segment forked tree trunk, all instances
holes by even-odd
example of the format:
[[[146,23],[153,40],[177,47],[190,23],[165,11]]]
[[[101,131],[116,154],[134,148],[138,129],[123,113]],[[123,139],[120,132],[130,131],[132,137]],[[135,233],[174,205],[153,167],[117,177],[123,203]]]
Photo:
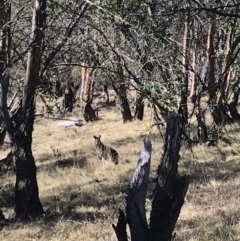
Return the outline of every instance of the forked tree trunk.
[[[46,0],[35,0],[34,5],[32,21],[32,29],[30,39],[30,49],[28,57],[26,77],[24,85],[25,87],[23,94],[22,107],[22,111],[20,119],[15,129],[14,133],[11,137],[13,141],[12,152],[14,155],[14,161],[16,164],[16,174],[15,197],[15,207],[16,217],[20,219],[25,219],[31,217],[36,217],[44,213],[39,197],[38,188],[36,177],[36,168],[34,159],[32,153],[32,135],[35,116],[35,100],[34,100],[36,88],[39,81],[40,60],[43,35],[43,29],[46,19]]]
[[[136,93],[135,109],[135,113],[134,117],[137,119],[142,121],[143,120],[144,112],[144,107],[142,94],[139,92]]]
[[[215,69],[214,71],[215,64],[214,35],[216,31],[215,19],[209,30],[208,39],[208,50],[209,68],[210,66],[209,73],[209,81],[208,85],[209,97],[209,107],[215,123],[218,125],[220,125],[233,122],[233,119],[228,115],[228,111],[227,98],[228,98],[230,82],[232,78],[232,73],[231,66],[234,62],[236,57],[240,52],[240,48],[238,48],[240,41],[240,35],[234,39],[234,36],[232,35],[232,31],[234,27],[228,32],[225,42],[222,46],[226,46],[222,49],[225,53],[225,57],[223,61],[221,66],[222,70],[221,77],[219,85],[220,89],[220,97],[217,102],[217,90],[218,86],[216,85],[215,74]],[[231,39],[235,40],[231,43]],[[219,44],[218,41],[216,50]]]
[[[218,104],[217,98],[218,99],[217,93],[218,87],[216,82],[215,71],[215,56],[214,37],[216,29],[216,25],[215,20],[214,20],[209,29],[207,45],[207,53],[209,66],[208,83],[209,104],[209,108],[214,121],[217,125],[221,125],[224,124],[231,119],[227,114],[226,106],[225,106],[221,104]]]
[[[32,23],[32,29],[30,39],[30,50],[28,56],[26,78],[24,84],[25,88],[24,89],[20,115],[20,117],[12,122],[7,107],[7,95],[9,82],[7,78],[3,78],[1,82],[2,93],[1,100],[2,110],[6,125],[12,144],[11,150],[14,156],[14,161],[16,164],[16,174],[15,197],[15,207],[16,217],[20,219],[25,219],[31,217],[35,217],[43,214],[43,209],[39,199],[37,182],[36,177],[36,168],[31,148],[32,140],[32,135],[35,111],[35,107],[34,98],[37,85],[39,81],[40,58],[43,35],[43,29],[46,19],[46,0],[35,0],[34,3]],[[0,67],[0,75],[2,74],[2,70]]]

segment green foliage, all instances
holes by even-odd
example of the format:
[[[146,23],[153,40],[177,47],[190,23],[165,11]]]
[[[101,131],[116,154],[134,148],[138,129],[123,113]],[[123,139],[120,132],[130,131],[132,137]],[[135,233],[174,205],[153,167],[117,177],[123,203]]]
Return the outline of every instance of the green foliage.
[[[159,104],[164,108],[171,109],[175,107],[176,107],[176,100],[177,88],[178,84],[174,78],[171,78],[166,81],[160,82],[149,81],[145,81],[143,84],[143,92],[144,90],[147,94],[148,93],[144,99],[144,104],[147,106],[151,106],[153,98],[158,101]]]

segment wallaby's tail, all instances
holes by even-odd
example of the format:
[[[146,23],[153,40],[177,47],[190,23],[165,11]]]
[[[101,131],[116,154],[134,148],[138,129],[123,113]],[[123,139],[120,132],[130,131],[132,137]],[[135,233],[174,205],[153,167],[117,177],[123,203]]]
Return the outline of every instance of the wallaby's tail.
[[[115,165],[117,165],[119,161],[119,156],[116,150],[113,149],[112,152],[112,159]]]

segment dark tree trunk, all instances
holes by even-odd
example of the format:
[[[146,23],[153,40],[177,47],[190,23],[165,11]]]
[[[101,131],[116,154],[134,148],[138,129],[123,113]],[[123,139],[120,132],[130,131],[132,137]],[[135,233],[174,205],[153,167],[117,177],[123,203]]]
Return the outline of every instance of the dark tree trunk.
[[[207,138],[207,128],[205,120],[205,114],[204,110],[200,107],[200,103],[197,103],[196,118],[197,118],[198,128],[198,140],[201,144],[202,143],[206,142]]]
[[[127,222],[126,217],[124,213],[120,208],[119,210],[119,214],[117,226],[116,227],[113,223],[112,226],[116,234],[117,238],[118,241],[128,241],[127,230],[126,231],[127,226]]]
[[[1,147],[4,143],[4,142],[6,135],[6,131],[7,133],[5,123],[3,120],[3,117],[1,117],[0,126],[0,145]]]
[[[103,88],[105,96],[105,102],[108,106],[110,101],[109,100],[108,86],[106,85],[104,85]]]
[[[211,88],[209,88],[209,109],[214,121],[216,125],[224,125],[232,122],[232,118],[227,114],[228,108],[226,104],[220,103],[218,105],[217,100],[217,88],[213,87]]]
[[[135,109],[135,118],[142,121],[143,119],[144,113],[144,109],[143,98],[141,94],[142,93],[137,92],[136,96]]]
[[[5,221],[5,218],[1,210],[0,211],[0,221]]]
[[[163,129],[165,127],[161,119],[158,114],[157,108],[154,104],[153,106],[154,114],[154,125],[156,125],[158,129],[160,135],[162,136],[162,132],[161,129]]]
[[[232,100],[229,104],[229,109],[231,116],[234,121],[240,121],[240,114],[238,112],[237,107],[239,99],[240,89],[240,78],[233,87],[234,88],[233,92],[233,96]]]
[[[144,147],[141,153],[136,170],[129,185],[127,201],[126,214],[120,209],[117,226],[113,225],[118,241],[128,241],[126,229],[127,224],[129,225],[132,241],[144,241],[148,240],[155,241],[169,241],[174,239],[172,234],[183,204],[188,189],[189,181],[187,175],[181,176],[178,173],[178,168],[179,154],[183,129],[182,126],[182,117],[178,114],[172,112],[168,112],[167,131],[165,141],[164,153],[161,164],[159,165],[156,186],[155,190],[153,194],[152,209],[150,217],[150,224],[147,223],[145,207],[146,195],[150,169],[151,152],[152,148],[150,140],[147,136],[144,140]]]
[[[144,145],[138,161],[137,167],[136,168],[132,179],[129,185],[126,212],[126,217],[122,210],[120,210],[119,215],[117,226],[112,225],[114,229],[118,239],[118,241],[128,241],[126,230],[126,225],[128,224],[130,229],[131,235],[131,241],[141,241],[150,240],[148,234],[148,226],[146,216],[145,204],[146,200],[147,188],[149,177],[151,157],[152,145],[149,137],[145,137],[144,141]]]
[[[56,80],[54,86],[55,84],[54,90],[55,94],[57,97],[61,97],[63,93],[61,86],[61,84],[59,80]]]
[[[91,122],[99,120],[98,119],[98,118],[95,111],[92,107],[90,103],[84,103],[82,107],[83,112],[83,116],[86,122],[92,121]]]
[[[188,87],[188,75],[186,71],[183,76],[179,81],[180,82],[180,86],[181,90],[180,89],[181,99],[179,104],[179,108],[178,112],[183,115],[182,121],[183,119],[183,132],[185,132],[185,126],[188,122],[188,110],[187,105]]]
[[[66,87],[64,95],[64,106],[65,110],[66,110],[71,113],[73,111],[74,101],[74,93],[71,87],[71,86],[67,87]]]
[[[132,116],[129,105],[127,97],[125,85],[124,84],[120,84],[119,87],[116,85],[112,83],[113,88],[115,91],[119,99],[120,103],[120,108],[123,121],[123,123],[125,123],[131,121],[132,121]]]
[[[122,118],[124,123],[131,121],[132,121],[133,118],[131,113],[127,97],[126,86],[123,67],[121,63],[121,59],[120,56],[117,56],[117,62],[118,60],[117,67],[118,72],[117,79],[118,77],[118,82],[114,83],[112,81],[112,86],[118,97],[119,101]]]
[[[34,158],[33,159],[31,144],[32,146],[32,135],[34,119],[34,107],[29,107],[27,110],[29,114],[24,117],[25,118],[18,127],[14,133],[14,143],[12,147],[12,153],[14,153],[14,161],[16,168],[16,174],[15,197],[15,207],[16,217],[22,220],[29,218],[33,218],[38,216],[44,213],[42,206],[39,199],[38,191],[38,187],[36,177],[36,168]]]
[[[201,95],[199,93],[198,87],[197,90],[195,92],[196,98],[194,104],[195,102],[196,107],[196,111],[195,113],[197,121],[197,131],[198,141],[195,143],[205,143],[207,140],[208,136],[207,132],[207,128],[205,118],[205,109],[204,111],[201,107]]]
[[[227,112],[228,112],[228,108],[227,104],[216,105],[215,100],[213,100],[209,102],[209,108],[214,121],[216,124],[217,125],[224,125],[229,124],[233,122],[233,119],[229,116]]]
[[[181,140],[183,129],[182,123],[183,123],[182,119],[179,115],[172,112],[168,112],[168,118],[165,142],[164,152],[161,164],[159,165],[158,172],[157,184],[154,193],[154,197],[152,203],[152,209],[150,217],[150,224],[151,240],[156,240],[167,241],[172,240],[172,234],[181,209],[184,202],[184,199],[188,189],[189,182],[187,176],[179,176],[178,171],[179,153],[181,144]]]

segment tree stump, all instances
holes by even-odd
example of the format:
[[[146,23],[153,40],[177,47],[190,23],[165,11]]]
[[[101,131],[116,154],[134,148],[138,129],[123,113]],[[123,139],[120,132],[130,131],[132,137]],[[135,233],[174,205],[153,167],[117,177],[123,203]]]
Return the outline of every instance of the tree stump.
[[[152,207],[149,224],[147,223],[145,207],[146,195],[150,169],[151,153],[152,148],[150,139],[147,136],[144,140],[144,147],[141,153],[136,170],[129,185],[126,210],[126,214],[121,210],[119,210],[119,216],[117,226],[113,225],[118,241],[128,241],[127,237],[126,226],[129,225],[131,236],[131,241],[144,241],[148,240],[153,241],[169,241],[174,239],[172,234],[176,223],[188,189],[189,181],[187,175],[181,176],[178,174],[178,170],[179,153],[182,139],[183,126],[182,115],[172,112],[168,112],[167,121],[167,127],[163,157],[158,169],[156,186],[153,194]]]

